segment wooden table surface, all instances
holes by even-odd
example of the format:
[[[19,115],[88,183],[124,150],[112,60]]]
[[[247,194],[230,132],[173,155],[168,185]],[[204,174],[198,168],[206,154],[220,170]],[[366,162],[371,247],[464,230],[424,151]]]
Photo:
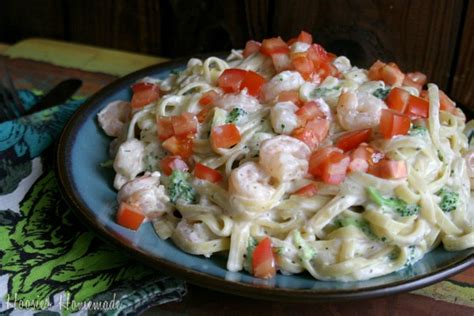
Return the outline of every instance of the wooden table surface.
[[[294,314],[299,315],[441,315],[474,315],[474,266],[463,272],[446,280],[420,290],[381,298],[339,303],[327,303],[317,304],[309,302],[305,304],[285,303],[252,299],[226,294],[192,285],[188,286],[188,293],[180,303],[174,303],[151,308],[145,315],[206,315],[210,314],[223,315],[261,315],[265,314],[280,315]],[[8,64],[11,73],[18,88],[33,88],[47,90],[62,80],[68,78],[77,78],[83,80],[83,86],[78,94],[82,96],[89,96],[118,77],[117,76],[98,72],[102,69],[83,70],[53,65],[58,60],[49,60],[41,61],[21,58],[21,52],[15,51],[16,58],[10,60]],[[8,53],[10,48],[0,45],[0,54],[4,49]]]

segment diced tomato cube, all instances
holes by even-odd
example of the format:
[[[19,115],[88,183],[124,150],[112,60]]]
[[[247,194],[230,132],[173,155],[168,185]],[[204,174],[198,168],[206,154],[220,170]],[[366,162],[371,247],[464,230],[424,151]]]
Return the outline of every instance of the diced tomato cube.
[[[309,44],[312,44],[313,39],[311,34],[304,31],[301,31],[296,40],[297,42],[301,42]]]
[[[241,84],[247,72],[246,70],[240,69],[230,68],[232,69],[227,69],[219,76],[218,81],[218,86],[226,93],[235,93],[240,91]]]
[[[409,80],[422,86],[426,84],[427,80],[427,76],[424,74],[420,72],[415,72],[411,73],[407,73],[406,76]]]
[[[300,98],[299,91],[297,90],[289,90],[287,91],[282,91],[278,96],[278,102],[284,102],[288,101],[292,102],[299,107],[302,105],[302,101]]]
[[[380,124],[380,130],[382,134],[385,139],[389,139],[397,135],[406,135],[410,127],[410,118],[405,115],[389,109],[383,109],[382,112]]]
[[[329,154],[327,159],[323,164],[323,170],[322,179],[325,183],[332,184],[339,184],[344,181],[350,161],[349,157],[339,152],[333,152]]]
[[[129,204],[121,201],[118,211],[116,215],[116,222],[120,225],[129,229],[133,230],[137,230],[141,225],[145,219],[145,215],[140,211],[138,207]]]
[[[163,141],[174,135],[173,125],[172,122],[171,117],[161,117],[157,119],[157,130],[158,138],[162,141]]]
[[[314,71],[314,66],[312,61],[305,56],[296,56],[296,57],[292,59],[292,64],[295,70],[299,72],[304,79],[306,80],[310,79],[311,76]]]
[[[247,40],[245,47],[243,51],[243,57],[245,58],[249,56],[254,53],[259,52],[261,45],[261,43],[253,40],[249,40],[248,42]]]
[[[336,146],[341,149],[345,151],[349,151],[358,147],[361,143],[366,142],[368,141],[371,136],[372,132],[372,131],[371,127],[367,129],[359,130],[348,132],[339,137],[336,142]]]
[[[241,138],[240,132],[237,127],[233,124],[225,124],[223,125],[217,126],[212,129],[210,137],[211,146],[216,149],[219,148],[229,148],[239,143]]]
[[[295,113],[298,117],[301,125],[305,125],[307,121],[308,121],[315,118],[326,118],[326,115],[322,110],[319,104],[315,101],[307,101],[303,106],[298,109]]]
[[[304,127],[297,128],[292,132],[292,136],[300,140],[306,144],[311,150],[313,150],[318,147],[321,142],[325,139],[329,131],[330,124],[328,120],[319,118],[315,118],[307,122]]]
[[[309,184],[304,186],[300,188],[292,194],[303,196],[306,197],[309,197],[314,196],[317,192],[317,187],[315,183],[311,183]]]
[[[255,96],[259,96],[261,90],[266,81],[262,76],[253,71],[247,71],[240,85],[240,90],[247,89],[249,95]]]
[[[306,53],[308,58],[314,63],[315,67],[322,63],[327,63],[331,61],[331,59],[328,54],[326,50],[320,45],[315,43],[311,45],[308,49]]]
[[[399,179],[405,179],[408,173],[406,163],[405,161],[385,160],[381,160],[380,162],[374,165],[369,167],[369,172],[375,176],[386,179],[390,179],[394,180]]]
[[[411,95],[410,95],[408,100],[407,107],[405,111],[405,114],[415,118],[417,117],[426,118],[429,116],[429,105],[428,101],[418,97]]]
[[[141,108],[157,100],[160,96],[160,92],[159,85],[155,84],[143,83],[138,83],[131,87],[134,92],[131,101],[131,108],[136,109]]]
[[[162,143],[163,148],[167,149],[166,150],[174,155],[178,155],[182,157],[184,159],[186,159],[192,156],[193,152],[193,142],[192,138],[186,137],[182,137],[172,136]]]
[[[265,55],[270,56],[274,54],[277,54],[282,53],[286,54],[289,52],[289,48],[287,44],[279,37],[275,37],[277,38],[272,38],[263,40],[260,52]]]
[[[209,181],[210,182],[216,183],[221,181],[222,180],[222,176],[220,172],[211,168],[208,167],[200,163],[196,163],[194,171],[194,174],[197,178]]]
[[[183,136],[195,134],[197,132],[198,122],[194,114],[188,112],[184,112],[179,115],[171,117],[172,124],[174,133],[174,135],[179,136]]]
[[[373,81],[378,80],[382,80],[381,70],[386,64],[383,62],[379,60],[377,60],[369,69],[368,74],[368,78]]]
[[[253,252],[252,257],[252,269],[254,276],[259,278],[268,279],[274,277],[276,273],[275,260],[272,249],[270,237],[266,237],[259,242]]]
[[[383,81],[388,84],[391,85],[401,86],[403,83],[405,76],[401,71],[396,64],[392,63],[390,63],[386,65],[380,70],[380,74],[381,76]]]
[[[409,92],[401,88],[395,87],[390,91],[385,100],[385,101],[389,108],[396,111],[400,113],[404,113],[407,105],[410,94]]]
[[[167,156],[160,161],[160,165],[161,169],[165,175],[169,176],[172,172],[174,170],[187,171],[188,169],[188,165],[182,160],[180,156]]]
[[[216,92],[212,90],[205,92],[201,97],[199,101],[199,104],[202,106],[206,106],[212,104],[218,96],[219,94]]]
[[[334,147],[329,146],[329,147],[320,148],[311,155],[309,161],[308,173],[316,177],[321,177],[323,174],[323,165],[333,151],[334,152],[343,153],[341,149]]]

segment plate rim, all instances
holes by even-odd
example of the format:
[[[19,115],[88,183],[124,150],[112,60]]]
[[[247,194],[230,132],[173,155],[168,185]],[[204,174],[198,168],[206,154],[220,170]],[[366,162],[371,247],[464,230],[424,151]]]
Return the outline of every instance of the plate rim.
[[[189,57],[174,60],[149,66],[115,80],[97,92],[75,111],[64,127],[58,142],[55,169],[59,184],[59,188],[63,198],[76,216],[89,228],[102,239],[116,246],[120,249],[125,249],[130,256],[155,269],[163,270],[176,277],[181,278],[195,285],[236,295],[259,299],[276,300],[291,302],[327,302],[374,298],[413,290],[433,284],[460,272],[474,265],[474,250],[464,258],[448,264],[427,274],[419,275],[406,280],[396,281],[388,284],[378,285],[361,289],[316,290],[272,287],[233,281],[181,266],[173,262],[152,256],[134,247],[115,238],[112,233],[108,232],[74,189],[72,182],[68,180],[70,174],[68,163],[70,155],[69,151],[74,143],[76,133],[81,127],[85,118],[83,114],[95,109],[105,99],[128,83],[133,82],[153,73],[174,69],[186,63]],[[195,56],[195,58],[204,58],[210,54]]]

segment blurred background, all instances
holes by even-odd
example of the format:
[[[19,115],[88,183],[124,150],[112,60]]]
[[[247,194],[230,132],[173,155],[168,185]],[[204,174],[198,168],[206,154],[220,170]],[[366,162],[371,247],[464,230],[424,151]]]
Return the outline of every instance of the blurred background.
[[[12,44],[27,38],[42,37],[118,49],[171,58],[205,52],[215,52],[243,46],[248,39],[260,40],[266,37],[279,35],[286,39],[297,35],[301,29],[311,32],[315,41],[320,43],[333,53],[346,55],[358,66],[367,67],[377,59],[396,62],[404,72],[419,70],[427,74],[430,81],[435,82],[458,102],[472,108],[474,101],[474,0],[299,0],[295,1],[281,0],[204,0],[200,1],[166,0],[2,0],[0,4],[0,42]]]

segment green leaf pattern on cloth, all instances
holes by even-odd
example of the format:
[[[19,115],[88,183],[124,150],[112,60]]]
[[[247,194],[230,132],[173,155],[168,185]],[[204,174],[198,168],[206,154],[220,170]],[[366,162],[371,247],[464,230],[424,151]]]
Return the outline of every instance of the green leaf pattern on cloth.
[[[45,171],[30,188],[19,204],[19,212],[9,209],[3,209],[0,202],[0,276],[8,275],[6,296],[0,299],[0,313],[9,313],[15,310],[14,301],[48,301],[50,311],[65,313],[94,314],[101,310],[92,310],[86,305],[111,300],[116,302],[115,308],[106,313],[110,315],[135,313],[152,305],[180,299],[186,290],[184,282],[158,273],[144,265],[134,262],[121,251],[97,238],[93,233],[84,228],[61,198],[56,178],[46,157],[44,161]],[[73,105],[66,105],[66,109],[58,107],[42,112],[35,117],[0,124],[0,172],[3,176],[0,181],[0,201],[3,194],[14,192],[21,180],[30,174],[32,169],[31,159],[42,153],[58,135],[62,126],[80,103],[74,101]],[[28,313],[33,314],[32,309]]]

